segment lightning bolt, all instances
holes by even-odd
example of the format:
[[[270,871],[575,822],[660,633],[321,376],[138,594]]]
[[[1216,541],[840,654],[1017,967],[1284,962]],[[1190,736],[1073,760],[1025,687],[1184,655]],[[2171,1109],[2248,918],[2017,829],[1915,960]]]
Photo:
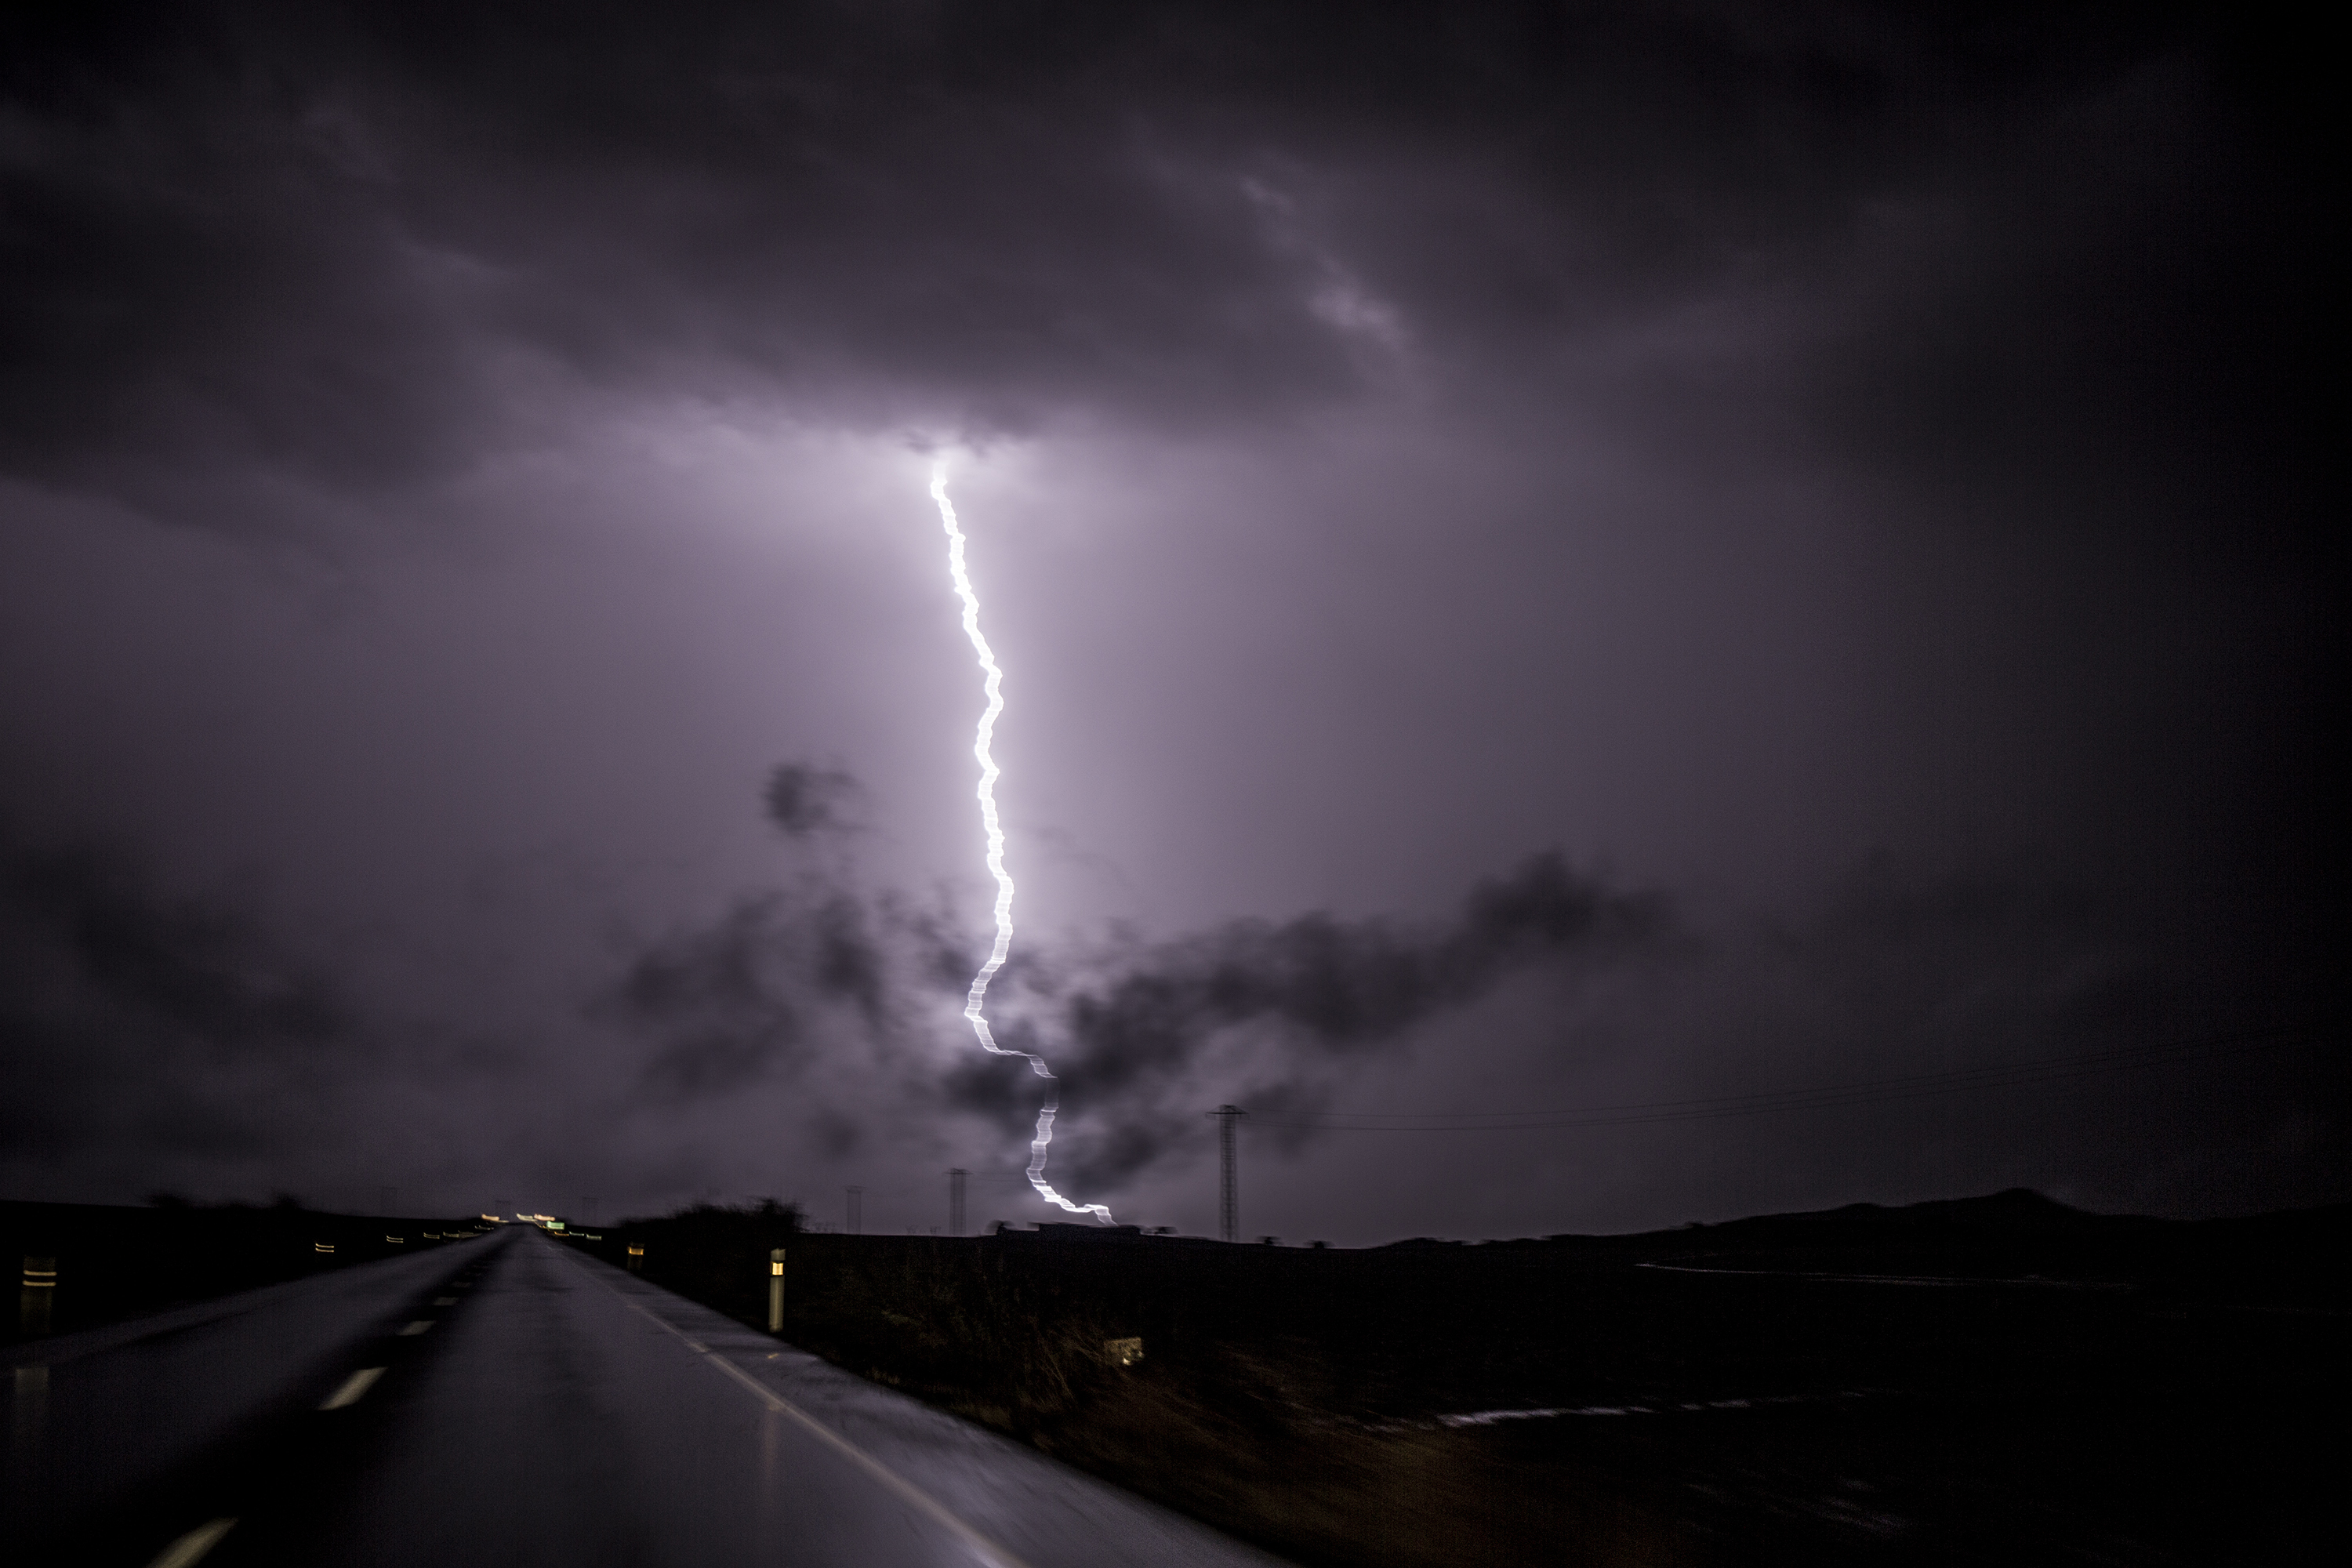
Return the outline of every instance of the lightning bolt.
[[[1001,772],[992,757],[992,742],[996,721],[1003,710],[1003,672],[981,627],[979,600],[967,570],[966,540],[948,491],[944,470],[934,467],[929,488],[948,539],[950,576],[962,606],[962,625],[983,672],[987,704],[978,724],[973,752],[981,770],[977,794],[987,842],[986,862],[996,885],[993,941],[989,956],[971,984],[963,1014],[983,1048],[994,1055],[1022,1057],[1048,1086],[1036,1124],[1027,1177],[1038,1195],[1067,1212],[1092,1214],[1099,1224],[1113,1224],[1111,1211],[1103,1205],[1078,1205],[1061,1195],[1045,1178],[1053,1125],[1058,1110],[1058,1082],[1041,1056],[999,1047],[982,1011],[989,984],[1006,962],[1013,933],[1012,910],[1016,886],[1004,863],[1005,839],[993,788]]]

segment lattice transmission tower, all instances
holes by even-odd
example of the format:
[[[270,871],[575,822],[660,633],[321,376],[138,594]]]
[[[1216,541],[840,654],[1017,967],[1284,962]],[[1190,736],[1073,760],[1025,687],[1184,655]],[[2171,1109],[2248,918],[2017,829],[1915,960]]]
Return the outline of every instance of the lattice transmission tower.
[[[1227,1103],[1209,1114],[1219,1121],[1221,1170],[1220,1216],[1220,1237],[1223,1241],[1234,1242],[1238,1235],[1236,1151],[1236,1127],[1238,1120],[1247,1112]]]

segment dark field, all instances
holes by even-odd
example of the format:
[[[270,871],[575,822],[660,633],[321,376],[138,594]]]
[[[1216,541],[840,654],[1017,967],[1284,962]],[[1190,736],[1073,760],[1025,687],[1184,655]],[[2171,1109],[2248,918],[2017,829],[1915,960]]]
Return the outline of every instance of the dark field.
[[[2014,1192],[1977,1201],[1769,1217],[1640,1236],[1318,1251],[1136,1237],[1066,1226],[970,1240],[798,1234],[790,1209],[703,1209],[608,1230],[600,1256],[642,1245],[646,1277],[764,1328],[768,1248],[789,1248],[784,1338],[1307,1563],[2284,1563],[2342,1559],[2337,1493],[2347,1475],[2348,1208],[2194,1224],[2095,1216]],[[1114,1365],[1104,1342],[1141,1338],[1141,1363]]]
[[[142,1208],[0,1201],[0,1263],[5,1263],[16,1300],[0,1323],[0,1342],[74,1331],[155,1310],[428,1247],[477,1232],[475,1218],[425,1219],[325,1214],[288,1203],[268,1207],[163,1205]]]

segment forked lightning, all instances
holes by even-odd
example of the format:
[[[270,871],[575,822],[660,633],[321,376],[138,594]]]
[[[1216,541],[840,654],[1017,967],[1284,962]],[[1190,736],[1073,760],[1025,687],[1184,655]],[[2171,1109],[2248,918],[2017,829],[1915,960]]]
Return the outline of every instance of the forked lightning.
[[[1013,934],[1012,911],[1016,886],[1005,865],[1005,840],[993,789],[1001,772],[992,759],[992,742],[995,722],[1003,710],[1003,672],[981,627],[979,601],[966,566],[966,540],[948,491],[944,470],[934,467],[929,492],[936,503],[949,543],[949,567],[954,589],[962,605],[962,624],[983,672],[987,704],[979,721],[973,751],[981,770],[977,791],[987,843],[986,861],[996,886],[993,942],[989,956],[971,983],[964,1014],[983,1048],[996,1055],[1023,1057],[1048,1085],[1037,1121],[1027,1176],[1038,1194],[1067,1212],[1092,1214],[1100,1224],[1113,1224],[1111,1213],[1104,1205],[1077,1205],[1061,1195],[1044,1179],[1052,1129],[1058,1108],[1058,1085],[1042,1057],[998,1046],[982,1011],[989,984],[1006,961]]]

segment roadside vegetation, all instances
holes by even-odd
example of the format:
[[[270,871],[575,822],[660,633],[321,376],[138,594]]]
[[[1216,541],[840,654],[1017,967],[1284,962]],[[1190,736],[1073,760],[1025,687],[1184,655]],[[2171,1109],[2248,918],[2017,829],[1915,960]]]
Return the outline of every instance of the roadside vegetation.
[[[2335,1412],[2352,1386],[2342,1334],[2352,1210],[2190,1225],[2088,1215],[2022,1193],[1963,1203],[1773,1217],[1647,1235],[1326,1250],[1238,1246],[1064,1226],[965,1239],[805,1234],[792,1205],[698,1209],[614,1227],[587,1247],[618,1263],[636,1245],[644,1277],[764,1330],[770,1248],[788,1250],[784,1339],[1306,1564],[1904,1563],[1960,1559],[2297,1560],[2322,1537],[2321,1503],[2347,1456]]]

